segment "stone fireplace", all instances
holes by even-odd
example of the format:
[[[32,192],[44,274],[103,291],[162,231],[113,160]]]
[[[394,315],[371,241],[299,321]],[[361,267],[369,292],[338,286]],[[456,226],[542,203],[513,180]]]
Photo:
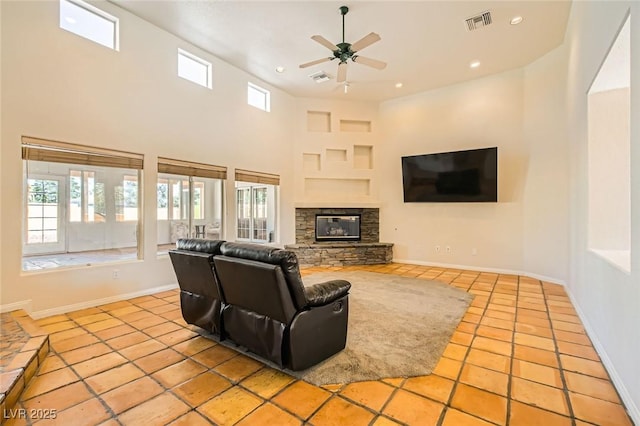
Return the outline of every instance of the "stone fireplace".
[[[368,264],[383,264],[392,262],[392,250],[393,244],[379,242],[379,208],[296,208],[296,244],[284,246],[287,249],[295,251],[301,266],[334,266]],[[359,237],[352,235],[356,222],[355,218],[358,218]],[[319,219],[329,219],[326,223],[321,220],[319,229],[317,227]]]

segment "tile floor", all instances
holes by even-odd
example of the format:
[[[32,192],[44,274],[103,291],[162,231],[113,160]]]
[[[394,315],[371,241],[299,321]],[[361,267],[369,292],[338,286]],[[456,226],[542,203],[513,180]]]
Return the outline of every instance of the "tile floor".
[[[39,325],[50,334],[51,352],[23,394],[5,424],[116,425],[301,425],[475,425],[633,425],[562,286],[523,277],[407,265],[395,264],[348,268],[440,280],[476,295],[432,375],[317,387],[295,379],[197,334],[181,317],[177,290],[147,296],[38,320]],[[303,274],[345,268],[307,268]],[[41,418],[55,415],[55,421]]]

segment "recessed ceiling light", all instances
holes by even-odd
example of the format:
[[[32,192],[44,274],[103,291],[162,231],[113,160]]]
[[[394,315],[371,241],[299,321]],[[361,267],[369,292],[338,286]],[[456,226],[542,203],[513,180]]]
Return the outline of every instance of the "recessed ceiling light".
[[[480,61],[474,61],[470,63],[470,67],[473,68],[478,68],[480,65]]]
[[[510,24],[512,25],[516,25],[521,23],[523,21],[523,17],[521,16],[515,16],[510,20]]]
[[[403,83],[399,82],[395,84],[396,89],[397,88],[401,88],[403,87]]]
[[[66,22],[70,23],[68,24],[73,24],[77,23],[76,19],[75,19],[71,17],[68,16],[64,18]]]
[[[278,66],[275,68],[276,72],[281,73],[283,73],[285,70],[286,69],[282,66]]]

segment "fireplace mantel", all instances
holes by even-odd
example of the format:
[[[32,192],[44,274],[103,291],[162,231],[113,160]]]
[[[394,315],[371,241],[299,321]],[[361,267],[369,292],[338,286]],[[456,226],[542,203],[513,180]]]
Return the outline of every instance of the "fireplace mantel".
[[[294,208],[331,208],[329,209],[337,208],[379,208],[382,204],[378,202],[354,202],[352,201],[335,203],[337,202],[326,202],[310,201],[306,202],[303,201],[299,202],[294,202]]]

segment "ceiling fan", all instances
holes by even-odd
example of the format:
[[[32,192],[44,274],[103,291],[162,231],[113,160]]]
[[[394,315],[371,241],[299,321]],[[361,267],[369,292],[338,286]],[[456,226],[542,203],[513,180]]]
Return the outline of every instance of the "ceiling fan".
[[[334,60],[339,59],[337,75],[337,82],[346,82],[347,66],[348,60],[381,70],[385,68],[387,64],[381,61],[361,56],[357,53],[363,49],[382,39],[378,34],[372,32],[352,44],[344,42],[344,36],[345,32],[344,28],[345,16],[349,10],[347,6],[341,6],[339,9],[342,16],[342,35],[343,41],[335,45],[325,38],[319,35],[313,35],[311,39],[333,51],[333,57],[323,58],[302,64],[298,67],[303,68]]]

